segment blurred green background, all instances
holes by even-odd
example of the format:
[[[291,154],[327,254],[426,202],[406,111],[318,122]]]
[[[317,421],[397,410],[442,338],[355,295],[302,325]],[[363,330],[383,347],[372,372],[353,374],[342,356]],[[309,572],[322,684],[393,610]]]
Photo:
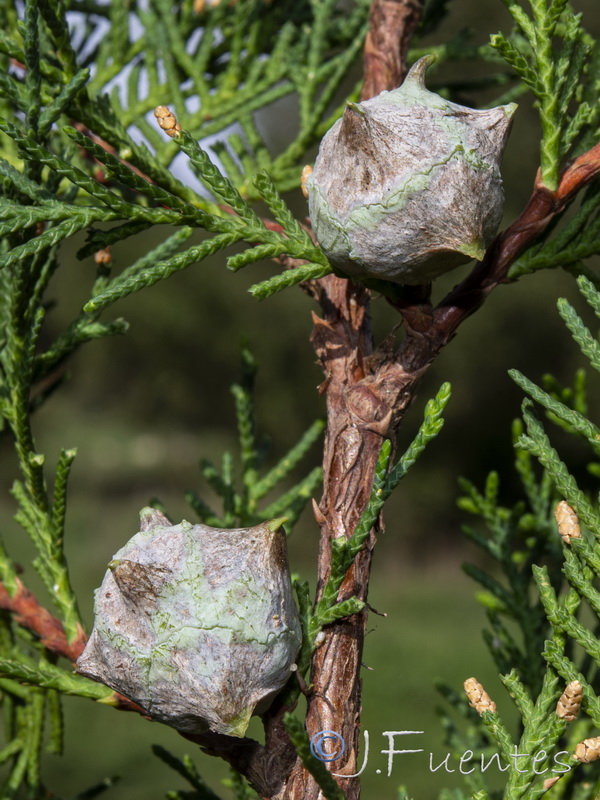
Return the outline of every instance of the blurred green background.
[[[68,364],[69,380],[36,416],[37,447],[52,465],[61,447],[78,447],[70,490],[68,554],[84,617],[91,627],[93,594],[113,553],[138,530],[138,512],[153,496],[162,499],[172,519],[195,518],[182,497],[187,488],[203,489],[196,464],[202,456],[219,461],[224,449],[235,448],[233,400],[228,386],[239,377],[240,343],[247,335],[260,366],[257,382],[257,410],[261,428],[271,439],[270,464],[276,461],[325,408],[316,389],[322,378],[309,342],[313,302],[299,290],[290,290],[261,304],[247,295],[247,287],[274,272],[269,263],[233,275],[217,261],[198,265],[120,303],[109,316],[123,315],[132,325],[127,337],[90,343]],[[365,657],[363,723],[371,735],[371,755],[364,776],[364,798],[394,799],[397,784],[405,782],[416,800],[437,796],[440,787],[461,785],[456,775],[429,771],[428,754],[439,764],[446,752],[434,708],[440,703],[432,684],[439,676],[459,690],[464,679],[475,674],[497,701],[501,714],[510,716],[510,702],[499,683],[480,636],[485,616],[472,597],[475,588],[459,569],[462,560],[482,558],[469,547],[459,528],[466,518],[455,507],[459,474],[481,483],[489,469],[500,469],[504,502],[514,502],[518,488],[511,471],[510,423],[518,413],[522,395],[505,373],[514,366],[536,381],[547,371],[568,382],[582,361],[557,316],[556,298],[567,296],[594,327],[571,277],[558,271],[529,276],[517,285],[499,288],[476,316],[469,320],[426,376],[401,433],[400,446],[408,444],[421,419],[423,404],[445,380],[454,385],[444,430],[400,486],[386,509],[386,528],[376,551],[370,601],[386,618],[370,615]],[[162,797],[168,789],[183,788],[181,780],[151,755],[150,744],[159,743],[176,753],[189,752],[218,793],[226,770],[170,730],[135,716],[68,697],[65,758],[48,757],[46,777],[49,787],[65,798],[110,775],[122,776],[107,796],[117,800]],[[506,220],[518,214],[530,192],[537,165],[537,119],[527,99],[516,116],[503,171],[507,197]],[[94,272],[92,260],[78,262],[71,247],[52,287],[56,305],[49,314],[45,335],[51,339],[75,315],[88,295]],[[455,0],[450,17],[432,41],[438,42],[463,27],[473,29],[474,41],[484,42],[489,34],[510,27],[509,15],[499,0]],[[34,591],[40,587],[28,565],[32,552],[11,518],[15,506],[8,492],[15,473],[14,457],[5,443],[0,455],[3,538],[16,559],[25,566],[25,581]],[[313,583],[318,530],[310,512],[306,512],[290,541],[292,568]],[[268,110],[259,120],[277,150],[294,116],[289,100]],[[424,734],[397,741],[396,747],[423,748],[425,753],[397,757],[391,778],[385,775],[385,730],[421,730]],[[117,271],[166,233],[159,229],[114,252],[114,267]],[[382,298],[373,300],[375,334],[379,341],[398,320]],[[573,3],[586,14],[588,29],[599,34],[598,0]],[[559,436],[557,440],[578,474],[583,474],[584,455]],[[440,296],[462,276],[462,269],[439,281],[435,296]],[[300,217],[307,213],[301,195],[288,199]],[[317,446],[306,470],[320,459]],[[468,64],[456,69],[466,75],[474,68]]]

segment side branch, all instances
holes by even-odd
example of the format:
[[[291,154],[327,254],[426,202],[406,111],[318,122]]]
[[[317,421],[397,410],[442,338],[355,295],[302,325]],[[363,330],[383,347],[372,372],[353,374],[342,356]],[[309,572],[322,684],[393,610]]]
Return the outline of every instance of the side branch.
[[[424,369],[450,340],[461,323],[481,306],[491,291],[501,283],[506,281],[509,268],[524,251],[541,236],[556,216],[563,212],[579,191],[600,174],[600,144],[597,145],[575,160],[563,173],[557,189],[553,192],[543,185],[539,172],[531,197],[522,213],[507,229],[499,234],[488,250],[483,261],[428,314],[428,326],[417,334],[407,325],[407,335],[398,352],[396,360],[408,373]],[[399,308],[406,321],[415,315],[414,307],[408,310]]]
[[[15,577],[16,591],[12,596],[0,582],[0,608],[11,613],[16,623],[35,634],[43,646],[48,652],[66,659],[74,664],[86,645],[87,637],[83,629],[79,629],[77,637],[73,641],[69,642],[62,623],[40,604],[34,594],[27,589],[19,579]],[[104,701],[120,710],[133,711],[147,717],[146,712],[138,705],[119,693],[115,692]]]
[[[84,649],[87,638],[84,632],[81,628],[74,642],[69,643],[62,623],[51,614],[23,584],[20,580],[16,577],[16,592],[11,596],[4,585],[0,584],[0,608],[11,612],[19,625],[33,632],[48,651],[65,658],[74,663]]]

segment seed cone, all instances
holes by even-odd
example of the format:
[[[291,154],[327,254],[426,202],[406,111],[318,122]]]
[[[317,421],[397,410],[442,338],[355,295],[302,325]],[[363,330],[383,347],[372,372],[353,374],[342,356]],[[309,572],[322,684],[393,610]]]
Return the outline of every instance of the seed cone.
[[[94,628],[76,670],[115,689],[143,707],[151,717],[189,735],[209,731],[243,737],[252,713],[262,713],[287,681],[302,638],[292,592],[282,520],[276,520],[248,529],[219,529],[184,522],[174,526],[154,508],[141,511],[141,530],[114,556],[100,588],[96,591]]]
[[[344,273],[359,278],[373,277],[408,284],[421,284],[472,259],[481,260],[499,225],[504,204],[499,165],[516,106],[512,104],[481,111],[454,104],[425,89],[424,73],[433,59],[428,55],[413,66],[401,87],[361,103],[348,103],[343,116],[323,138],[313,172],[306,180],[311,221],[319,243],[334,266]]]

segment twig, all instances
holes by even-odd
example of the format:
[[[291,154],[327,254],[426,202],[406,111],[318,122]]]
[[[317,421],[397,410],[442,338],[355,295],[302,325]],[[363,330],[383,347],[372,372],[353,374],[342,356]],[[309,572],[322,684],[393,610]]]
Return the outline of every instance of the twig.
[[[15,578],[16,590],[14,594],[10,595],[5,586],[0,582],[0,608],[10,612],[17,624],[35,634],[48,652],[66,658],[74,665],[84,648],[87,641],[87,637],[83,629],[79,629],[77,637],[69,643],[62,623],[40,604],[34,594],[27,589],[19,579]],[[138,705],[122,695],[116,692],[105,701],[121,710],[134,711],[147,717],[146,712]]]
[[[80,629],[78,635],[74,641],[69,643],[62,623],[40,604],[36,597],[25,587],[19,579],[15,578],[17,590],[11,597],[4,585],[0,584],[0,608],[10,611],[19,625],[31,631],[39,637],[41,643],[46,649],[55,654],[67,658],[73,664],[84,649],[87,638],[84,631]]]
[[[410,41],[421,18],[424,0],[373,0],[370,11],[369,26],[364,49],[364,80],[361,99],[365,100],[375,96],[386,90],[390,90],[400,85],[407,70],[406,57]]]

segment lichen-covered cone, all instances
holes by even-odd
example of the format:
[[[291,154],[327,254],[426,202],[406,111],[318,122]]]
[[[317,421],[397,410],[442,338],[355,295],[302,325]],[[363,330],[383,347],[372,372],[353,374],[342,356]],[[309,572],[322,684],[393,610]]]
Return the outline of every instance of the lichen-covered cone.
[[[282,520],[276,520],[248,529],[218,529],[184,522],[173,526],[159,511],[143,509],[141,530],[114,556],[100,588],[96,591],[94,628],[86,648],[77,662],[77,671],[113,688],[142,706],[151,717],[188,734],[212,731],[233,736],[243,736],[253,712],[261,713],[287,681],[301,642],[301,630],[292,592]]]
[[[425,89],[424,74],[433,57],[428,56],[417,61],[400,87],[359,104],[348,103],[344,114],[323,138],[313,171],[306,180],[311,220],[317,239],[334,266],[344,273],[361,279],[372,277],[407,284],[422,284],[471,259],[481,260],[499,226],[503,205],[503,193],[499,165],[516,106],[512,104],[481,111],[454,104]]]

